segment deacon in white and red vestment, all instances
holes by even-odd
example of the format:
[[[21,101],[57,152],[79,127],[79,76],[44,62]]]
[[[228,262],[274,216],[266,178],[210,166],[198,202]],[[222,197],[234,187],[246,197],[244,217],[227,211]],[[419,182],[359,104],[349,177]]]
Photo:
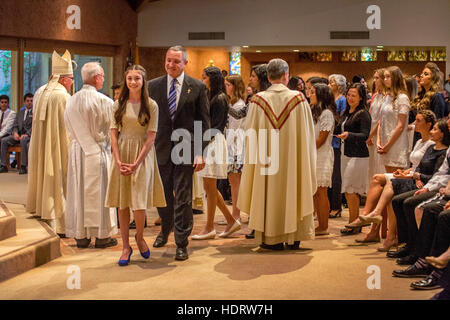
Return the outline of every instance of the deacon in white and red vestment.
[[[272,85],[266,91],[256,94],[251,100],[245,126],[246,131],[245,152],[246,158],[243,169],[237,207],[250,215],[249,228],[255,229],[255,238],[259,243],[282,246],[284,243],[293,244],[302,240],[309,240],[314,238],[313,197],[316,191],[316,148],[314,130],[314,125],[309,104],[301,92],[289,90],[286,86],[289,79],[289,71],[287,63],[280,59],[272,59],[268,65],[268,77]]]

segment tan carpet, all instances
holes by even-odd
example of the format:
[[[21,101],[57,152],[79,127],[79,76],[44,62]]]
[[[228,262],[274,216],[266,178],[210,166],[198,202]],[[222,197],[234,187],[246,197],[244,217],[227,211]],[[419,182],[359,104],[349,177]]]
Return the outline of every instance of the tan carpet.
[[[27,187],[26,189],[28,176],[27,174],[19,175],[17,169],[9,169],[9,173],[0,173],[0,197],[3,201],[11,203],[21,204],[26,205]]]
[[[401,279],[391,277],[392,270],[401,268],[375,249],[380,244],[356,245],[354,239],[361,236],[340,237],[339,230],[346,222],[348,215],[345,211],[343,217],[330,221],[330,236],[319,237],[315,240],[303,242],[301,251],[272,252],[260,249],[253,241],[243,237],[249,231],[245,228],[229,239],[202,241],[189,241],[189,260],[181,262],[174,261],[175,247],[172,234],[167,247],[155,249],[151,247],[159,228],[151,224],[145,231],[145,238],[151,249],[151,259],[145,260],[139,255],[132,230],[130,239],[134,252],[129,266],[120,268],[117,264],[121,250],[121,242],[118,234],[119,246],[106,249],[94,249],[92,243],[89,249],[77,249],[73,239],[61,240],[61,257],[0,284],[0,299],[190,299],[382,299],[429,299],[440,290],[424,291],[410,290],[409,284],[416,279]],[[381,288],[370,290],[367,286],[367,279],[372,275],[367,273],[368,266],[379,266]],[[67,283],[71,276],[68,272],[70,265],[80,269],[80,289],[67,289]],[[206,215],[194,215],[195,220],[194,233],[203,227]],[[0,187],[3,198],[7,201],[8,197],[3,195],[5,184],[1,174]],[[149,222],[153,222],[157,213],[153,210],[148,212]],[[9,199],[14,199],[14,193],[8,192]],[[225,226],[217,226],[217,231],[223,230]],[[217,221],[222,219],[219,212],[216,217]],[[18,190],[25,190],[25,182]]]

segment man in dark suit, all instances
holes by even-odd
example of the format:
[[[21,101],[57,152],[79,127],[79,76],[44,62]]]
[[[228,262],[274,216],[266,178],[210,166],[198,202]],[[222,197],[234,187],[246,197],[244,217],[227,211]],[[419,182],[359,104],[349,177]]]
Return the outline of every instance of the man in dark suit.
[[[192,198],[192,180],[193,172],[201,170],[204,166],[204,161],[202,153],[207,143],[203,142],[203,134],[210,126],[209,105],[206,86],[200,81],[190,77],[183,72],[188,61],[186,50],[181,46],[175,46],[168,49],[165,60],[165,67],[167,75],[151,80],[149,84],[149,96],[156,101],[159,107],[159,119],[155,145],[159,169],[163,183],[167,207],[157,209],[161,220],[161,231],[154,242],[153,247],[163,247],[166,243],[170,232],[174,230],[175,240],[177,247],[175,260],[188,260],[187,246],[188,238],[191,233],[193,225]],[[194,144],[194,121],[198,127],[201,123],[201,130],[197,129]],[[173,133],[180,138],[171,139]]]
[[[33,96],[31,93],[27,93],[24,97],[25,108],[21,109],[17,114],[12,129],[12,134],[2,139],[0,148],[1,152],[0,158],[1,162],[1,168],[7,170],[7,166],[9,162],[8,155],[8,150],[9,146],[20,145],[21,147],[21,167],[18,174],[27,174],[28,156],[28,149],[31,136],[32,126]]]

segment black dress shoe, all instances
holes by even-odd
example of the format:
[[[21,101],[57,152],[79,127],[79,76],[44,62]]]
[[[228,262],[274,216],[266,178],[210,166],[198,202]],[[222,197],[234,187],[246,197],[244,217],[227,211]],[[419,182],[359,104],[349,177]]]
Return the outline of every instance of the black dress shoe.
[[[393,276],[397,277],[408,278],[421,277],[425,277],[429,275],[432,271],[430,267],[424,268],[418,268],[414,265],[410,265],[407,269],[403,270],[394,270],[392,274]]]
[[[245,238],[248,239],[254,239],[255,237],[255,232],[253,229],[252,232],[249,234],[245,235]]]
[[[387,252],[386,256],[389,258],[397,258],[395,259],[402,258],[408,256],[410,251],[408,247],[406,246],[396,251]]]
[[[291,245],[287,244],[286,245],[287,248],[291,250],[299,250],[300,248],[300,241],[294,241],[294,244]]]
[[[129,229],[136,229],[136,224],[134,220],[129,224]]]
[[[7,173],[8,171],[7,167],[5,166],[0,166],[0,173]]]
[[[27,174],[27,167],[22,165],[19,171],[19,174]]]
[[[411,285],[410,285],[413,289],[422,290],[431,290],[436,289],[441,287],[438,283],[438,279],[431,274],[424,279],[411,283]]]
[[[414,264],[417,260],[417,257],[409,255],[408,256],[401,258],[397,259],[396,262],[399,265],[410,265]]]
[[[57,233],[57,235],[61,238],[67,238],[66,235],[61,233]]]
[[[16,168],[17,164],[17,162],[18,161],[14,160],[13,161],[10,166],[12,167],[10,168]]]
[[[203,214],[203,211],[198,209],[192,209],[194,215],[195,214]]]
[[[188,255],[187,248],[185,248],[177,247],[176,251],[175,260],[184,261],[182,260],[187,260],[189,256]]]
[[[153,247],[158,248],[158,247],[162,247],[167,243],[168,239],[168,238],[163,236],[162,233],[159,233],[153,244]]]
[[[268,245],[268,244],[263,243],[259,245],[261,246],[260,247],[264,249],[275,250],[284,250],[284,243],[280,243],[272,245]]]
[[[83,238],[85,239],[75,239],[76,241],[77,248],[88,248],[91,241],[91,239]]]
[[[105,248],[115,246],[119,243],[118,242],[115,238],[109,238],[109,239],[107,242],[106,239],[96,239],[95,246],[95,248]]]

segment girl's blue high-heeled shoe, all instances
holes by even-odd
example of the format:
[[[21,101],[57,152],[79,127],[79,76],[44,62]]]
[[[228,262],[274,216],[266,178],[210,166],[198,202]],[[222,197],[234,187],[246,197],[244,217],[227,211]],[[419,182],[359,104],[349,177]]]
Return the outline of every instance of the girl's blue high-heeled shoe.
[[[127,260],[119,260],[118,265],[121,266],[127,266],[129,264],[130,260],[130,258],[133,252],[131,246],[130,248],[130,252]]]
[[[149,249],[145,252],[140,252],[141,256],[145,259],[149,259],[150,255],[150,251]],[[137,240],[136,236],[137,236],[135,233],[135,238],[137,244]]]

